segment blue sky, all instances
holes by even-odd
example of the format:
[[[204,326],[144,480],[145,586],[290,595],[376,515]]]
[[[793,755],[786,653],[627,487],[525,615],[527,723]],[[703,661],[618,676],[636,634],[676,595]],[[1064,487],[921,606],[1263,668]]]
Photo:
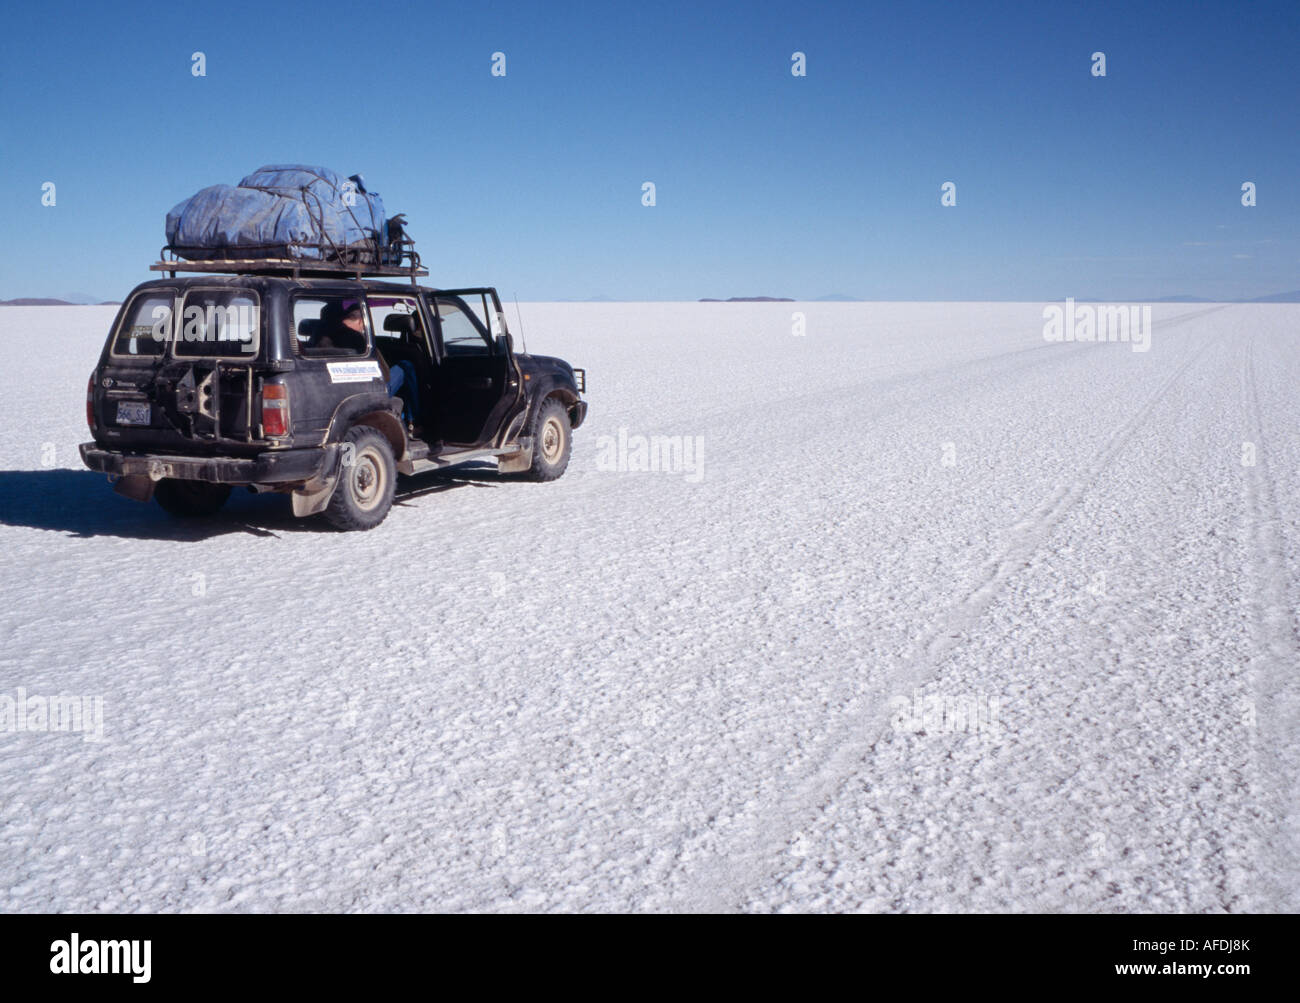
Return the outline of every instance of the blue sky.
[[[886,299],[1147,299],[1179,294],[1242,299],[1300,287],[1300,4],[786,3],[321,3],[45,5],[10,7],[0,48],[0,177],[5,225],[0,246],[0,298],[83,292],[115,300],[144,278],[162,243],[165,212],[193,192],[272,163],[321,163],[346,174],[362,172],[392,212],[404,211],[436,285],[492,284],[521,299],[687,299],[752,295]],[[1258,206],[1240,205],[1242,181],[1257,183]],[[1090,75],[1090,53],[1106,52],[1107,77]],[[957,206],[940,206],[942,182],[957,184]],[[207,76],[191,76],[191,52],[206,53]],[[807,53],[807,77],[790,75],[794,51]],[[506,77],[490,75],[492,52],[506,53]],[[40,205],[44,181],[57,184],[57,206]],[[657,206],[641,206],[642,182],[656,184]]]

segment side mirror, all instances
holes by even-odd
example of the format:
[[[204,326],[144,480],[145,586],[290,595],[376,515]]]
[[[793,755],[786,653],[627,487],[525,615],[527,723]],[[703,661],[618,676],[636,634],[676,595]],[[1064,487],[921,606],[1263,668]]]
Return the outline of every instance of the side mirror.
[[[513,355],[513,342],[511,334],[505,333],[497,336],[495,342],[497,354],[507,356]]]

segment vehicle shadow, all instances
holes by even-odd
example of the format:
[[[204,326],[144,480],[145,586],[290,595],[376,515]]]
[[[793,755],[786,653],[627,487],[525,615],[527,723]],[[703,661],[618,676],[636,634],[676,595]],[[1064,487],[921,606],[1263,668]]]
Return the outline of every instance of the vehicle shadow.
[[[498,473],[494,465],[468,464],[463,466],[428,472],[407,477],[399,477],[393,505],[407,505],[413,500],[459,487],[487,487],[504,482],[506,477]]]
[[[40,469],[36,470],[0,470],[0,526],[16,526],[57,532],[80,538],[104,536],[132,539],[195,542],[231,534],[277,537],[289,533],[333,531],[321,517],[298,519],[293,514],[288,496],[275,494],[253,494],[237,488],[224,508],[211,518],[181,519],[167,514],[156,503],[142,504],[115,493],[103,475],[88,470]],[[494,469],[482,471],[471,469],[437,471],[415,478],[399,479],[394,505],[405,505],[423,496],[463,487],[485,487],[498,477]]]

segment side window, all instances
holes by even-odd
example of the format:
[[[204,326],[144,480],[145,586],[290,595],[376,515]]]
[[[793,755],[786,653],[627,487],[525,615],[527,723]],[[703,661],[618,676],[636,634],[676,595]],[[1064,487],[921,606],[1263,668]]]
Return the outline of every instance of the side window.
[[[174,290],[159,290],[141,294],[133,300],[124,316],[113,343],[111,354],[122,356],[156,357],[162,355],[173,332],[173,314],[175,295]]]
[[[376,345],[383,349],[386,345],[403,342],[421,351],[427,351],[424,329],[417,301],[411,298],[371,296],[367,297],[374,326],[374,336]]]
[[[435,301],[440,324],[444,350],[448,356],[481,355],[492,355],[492,347],[481,324],[466,304],[458,298],[437,297]]]
[[[502,332],[500,318],[496,311],[494,301],[485,293],[469,294],[460,298],[472,311],[482,327],[489,332],[493,339]]]
[[[255,293],[238,289],[191,289],[186,293],[174,339],[173,355],[191,357],[244,357],[257,352],[260,305]]]
[[[341,357],[365,355],[368,351],[368,312],[363,301],[354,296],[304,296],[293,299],[292,322],[300,354],[306,357]]]

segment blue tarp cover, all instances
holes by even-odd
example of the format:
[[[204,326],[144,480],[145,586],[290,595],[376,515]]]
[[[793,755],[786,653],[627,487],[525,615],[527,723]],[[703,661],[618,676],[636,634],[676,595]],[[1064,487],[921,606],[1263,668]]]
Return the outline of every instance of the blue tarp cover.
[[[284,257],[314,260],[332,258],[337,249],[372,249],[386,242],[386,220],[382,201],[376,193],[367,192],[361,177],[345,178],[326,168],[298,165],[269,165],[243,178],[238,186],[216,185],[206,188],[174,207],[166,217],[167,244],[180,256],[196,260],[217,257]]]

